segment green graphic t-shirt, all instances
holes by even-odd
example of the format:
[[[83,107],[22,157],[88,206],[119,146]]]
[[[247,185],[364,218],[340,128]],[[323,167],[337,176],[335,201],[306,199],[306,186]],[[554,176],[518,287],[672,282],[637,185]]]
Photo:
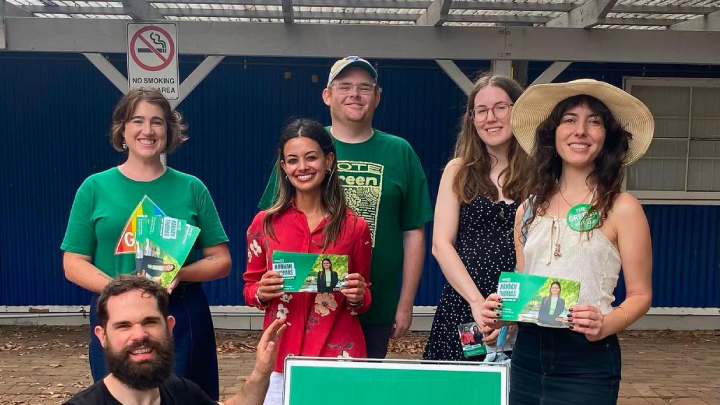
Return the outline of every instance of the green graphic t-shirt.
[[[419,160],[409,143],[401,138],[375,130],[373,136],[365,142],[354,144],[334,140],[338,158],[339,179],[344,187],[347,201],[351,209],[366,220],[370,228],[373,244],[371,271],[373,302],[369,311],[360,317],[363,324],[387,325],[393,323],[399,296],[399,282],[402,271],[403,255],[402,233],[422,226],[433,218],[426,178]],[[272,205],[275,195],[277,174],[274,169],[259,205],[262,210]]]
[[[88,177],[78,189],[72,208],[65,236],[61,246],[61,250],[93,257],[94,265],[111,277],[132,273],[135,269],[135,253],[133,249],[127,249],[119,254],[115,254],[121,238],[127,246],[134,247],[134,235],[125,232],[128,219],[141,201],[146,195],[165,216],[186,220],[188,224],[199,227],[201,231],[194,247],[199,249],[228,241],[212,199],[205,185],[196,177],[168,168],[164,174],[155,180],[147,182],[134,181],[124,176],[116,167]],[[192,252],[184,265],[189,264],[195,260]]]

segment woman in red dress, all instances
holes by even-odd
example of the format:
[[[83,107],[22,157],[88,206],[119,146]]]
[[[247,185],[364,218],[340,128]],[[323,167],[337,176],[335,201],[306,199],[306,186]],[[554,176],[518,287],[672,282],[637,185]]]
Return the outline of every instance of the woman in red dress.
[[[282,132],[278,146],[276,203],[268,209],[257,214],[247,232],[248,250],[248,263],[244,277],[244,296],[246,303],[265,310],[264,328],[277,318],[287,318],[287,331],[278,346],[278,357],[264,405],[278,405],[282,403],[283,372],[285,358],[289,355],[331,357],[366,357],[366,346],[357,314],[368,311],[371,303],[371,295],[368,289],[372,243],[369,228],[363,218],[355,214],[347,207],[338,176],[335,148],[330,136],[321,124],[308,118],[292,121]],[[348,274],[340,291],[324,293],[282,293],[283,280],[279,272],[269,270],[274,250],[289,252],[348,255]]]

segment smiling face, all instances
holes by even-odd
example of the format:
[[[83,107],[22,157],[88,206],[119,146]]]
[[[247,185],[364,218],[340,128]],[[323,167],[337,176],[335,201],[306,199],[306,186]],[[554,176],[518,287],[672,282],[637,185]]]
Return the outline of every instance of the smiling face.
[[[491,147],[505,146],[509,144],[513,136],[512,129],[510,123],[510,112],[512,101],[508,94],[502,89],[498,87],[490,85],[480,90],[475,97],[473,108],[473,122],[476,130],[482,141],[487,145]]]
[[[576,167],[585,167],[593,164],[602,150],[605,140],[606,132],[603,120],[597,113],[590,109],[588,105],[584,103],[570,108],[565,111],[556,130],[555,145],[558,154],[566,164]]]
[[[553,297],[557,297],[560,293],[561,289],[558,283],[553,283],[550,290],[551,294]]]
[[[322,261],[322,265],[323,269],[328,270],[329,270],[332,268],[332,264],[329,259],[325,259]]]
[[[166,149],[167,135],[167,124],[162,107],[142,100],[138,103],[129,120],[125,121],[123,135],[128,151],[130,157],[134,159],[147,160],[159,159],[161,154]]]
[[[361,67],[349,67],[336,77],[328,88],[324,89],[322,95],[324,103],[329,106],[333,121],[337,120],[348,123],[362,123],[371,125],[375,109],[380,101],[380,94],[376,87],[376,82],[367,70]]]
[[[295,188],[297,192],[310,192],[319,190],[323,183],[326,173],[332,166],[334,159],[334,155],[331,151],[326,157],[317,141],[307,137],[300,136],[291,139],[286,142],[283,148],[283,158],[280,162],[281,167],[287,176],[289,181]]]
[[[164,318],[158,307],[157,300],[151,295],[140,290],[131,290],[110,298],[107,302],[108,321],[106,327],[97,326],[95,332],[104,347],[110,372],[123,383],[135,389],[146,389],[155,388],[171,374],[173,362],[173,349],[171,331],[175,323],[173,317]]]

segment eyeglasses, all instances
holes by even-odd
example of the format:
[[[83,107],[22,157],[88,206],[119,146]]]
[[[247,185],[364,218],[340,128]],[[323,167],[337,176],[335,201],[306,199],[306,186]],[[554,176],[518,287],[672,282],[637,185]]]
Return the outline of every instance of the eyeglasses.
[[[502,103],[494,106],[490,109],[483,107],[476,108],[471,110],[470,113],[471,118],[476,122],[483,122],[487,119],[488,115],[488,111],[492,110],[493,114],[496,118],[501,119],[507,117],[509,113],[510,108],[514,104],[508,104]]]
[[[354,88],[357,88],[358,93],[362,95],[369,95],[373,93],[377,85],[376,84],[366,83],[355,84],[343,82],[333,84],[339,94],[346,94],[351,93]]]

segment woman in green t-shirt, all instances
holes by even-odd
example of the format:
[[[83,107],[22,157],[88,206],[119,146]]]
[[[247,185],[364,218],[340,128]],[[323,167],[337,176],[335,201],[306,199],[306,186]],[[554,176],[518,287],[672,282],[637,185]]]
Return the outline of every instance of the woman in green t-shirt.
[[[131,89],[118,103],[112,117],[111,145],[118,151],[127,155],[126,161],[118,166],[92,175],[85,180],[76,194],[62,246],[64,271],[68,280],[96,294],[92,297],[90,318],[91,330],[89,358],[94,381],[101,379],[107,374],[102,343],[92,332],[97,323],[95,311],[97,295],[111,279],[120,275],[135,273],[135,228],[137,215],[160,215],[186,220],[188,224],[199,227],[201,231],[194,248],[201,250],[202,260],[194,261],[195,255],[192,251],[174,282],[166,289],[171,293],[170,312],[177,320],[173,332],[175,347],[175,372],[197,383],[212,398],[217,400],[219,395],[217,360],[214,333],[208,302],[200,283],[228,276],[231,266],[227,238],[208,190],[198,178],[166,167],[161,160],[163,154],[173,152],[186,138],[181,115],[173,110],[163,95],[155,89]]]

